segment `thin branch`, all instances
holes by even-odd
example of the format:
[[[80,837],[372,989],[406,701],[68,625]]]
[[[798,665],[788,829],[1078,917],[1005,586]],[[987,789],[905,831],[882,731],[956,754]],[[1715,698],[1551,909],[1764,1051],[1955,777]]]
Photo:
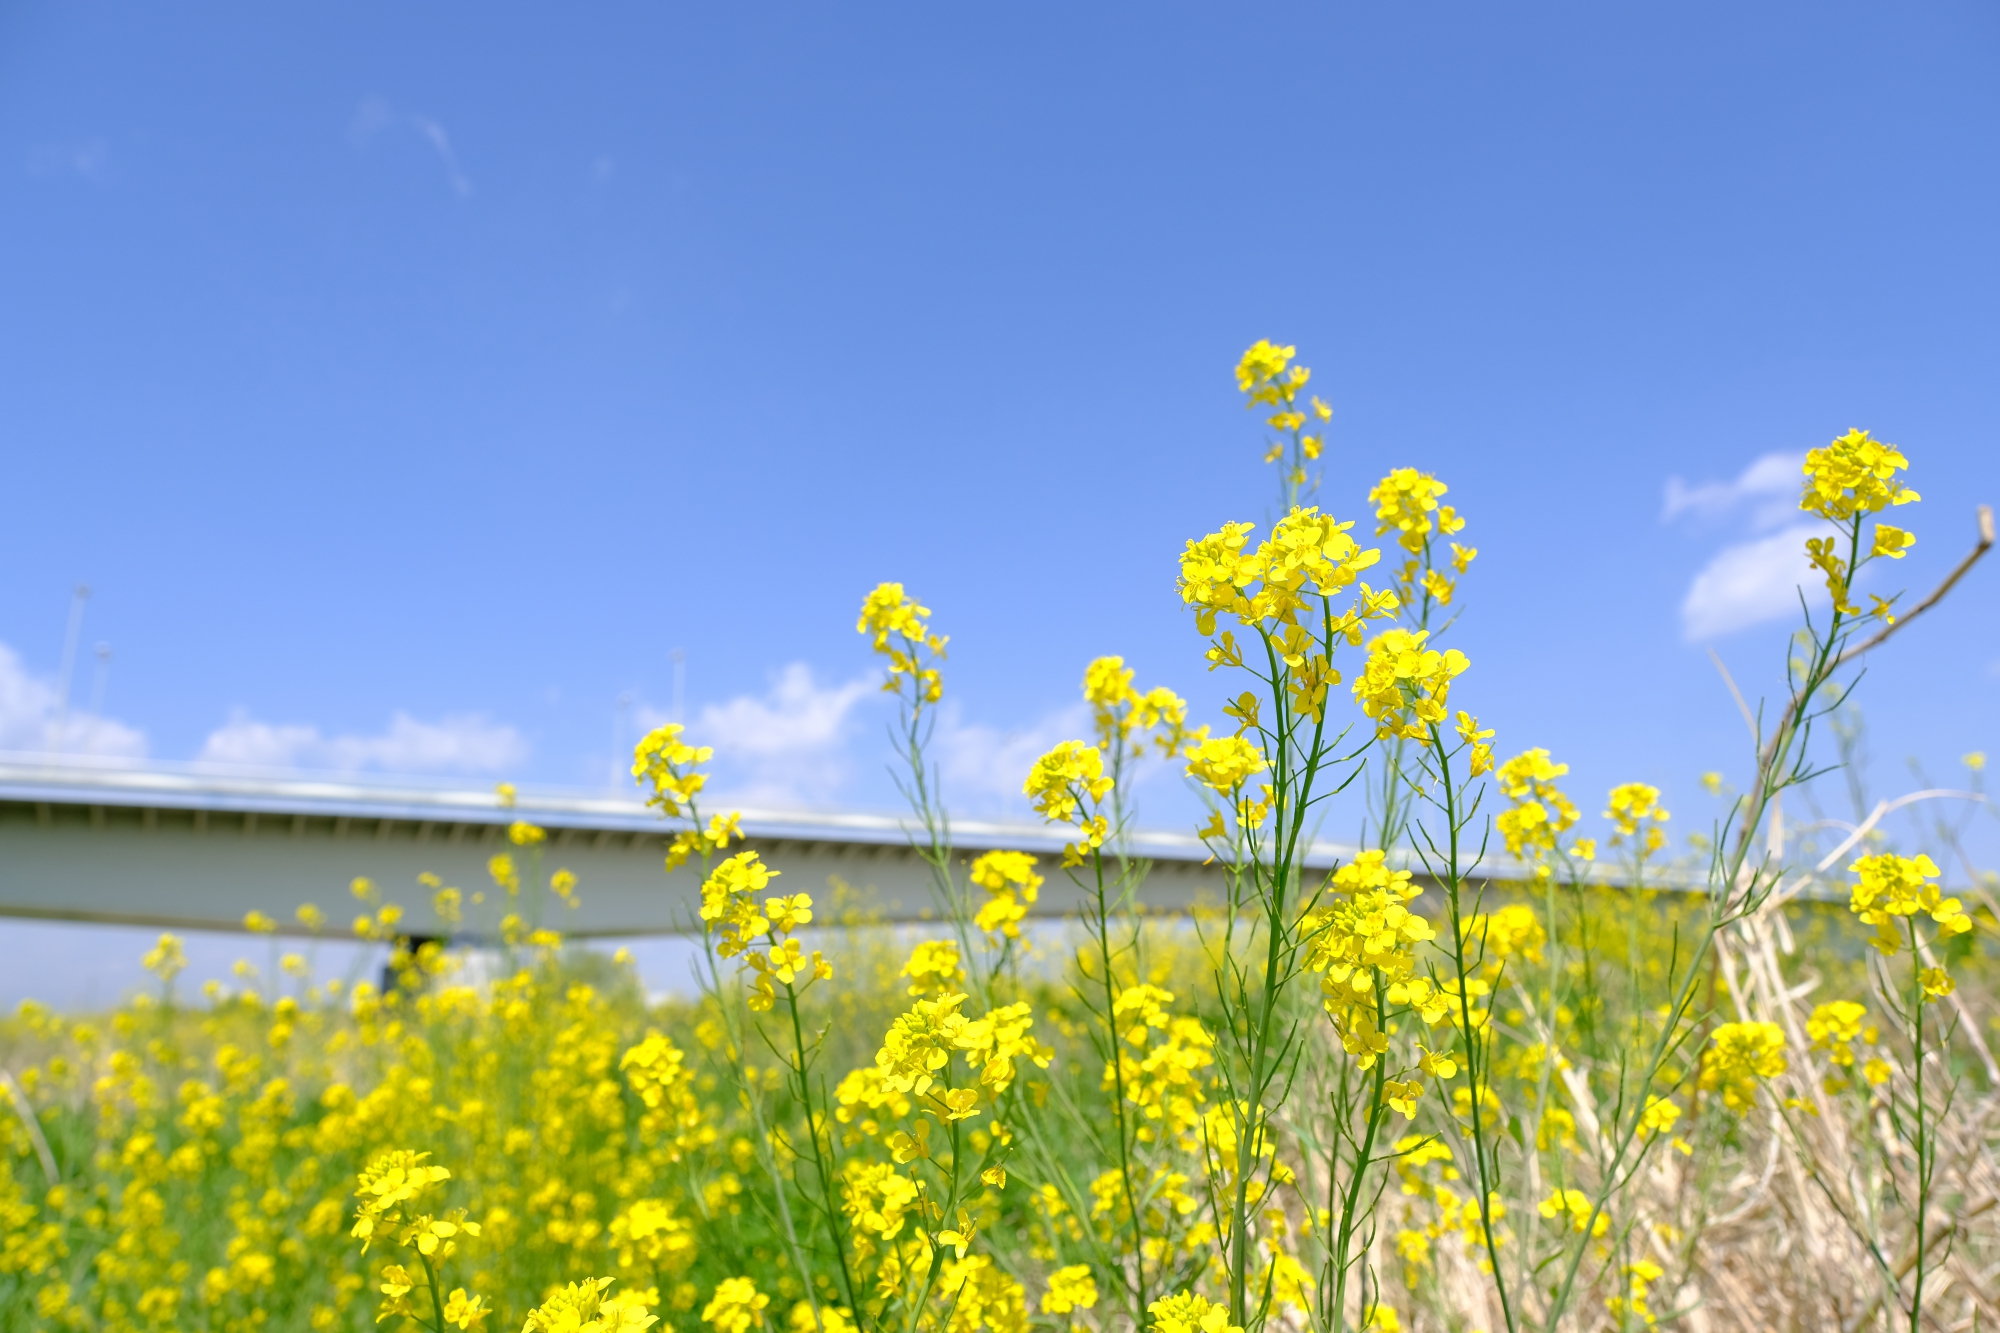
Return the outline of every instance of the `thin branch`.
[[[1979,793],[1944,789],[1933,789],[1904,795],[1893,801],[1879,801],[1868,817],[1840,844],[1815,866],[1815,872],[1823,874],[1837,861],[1866,836],[1871,829],[1886,815],[1911,803],[1930,799],[1947,798],[1964,799],[1982,803],[1987,799]]]
[[[1758,745],[1761,739],[1758,733],[1756,721],[1746,700],[1723,661],[1712,646],[1707,647],[1707,652],[1722,678],[1746,723],[1754,746]]]
[[[1995,533],[1992,506],[1979,505],[1976,512],[1979,538],[1975,546],[1933,591],[1908,612],[1884,627],[1868,639],[1843,651],[1826,670],[1829,675],[1853,659],[1883,644],[1893,635],[1940,601],[1955,585],[1994,545]],[[1798,707],[1797,696],[1787,705],[1766,747],[1767,752],[1776,745],[1791,723]]]
[[[1907,613],[1898,617],[1894,623],[1886,625],[1869,639],[1844,651],[1834,664],[1835,668],[1883,643],[1894,633],[1941,600],[1964,574],[1995,544],[1994,512],[1990,506],[1980,505],[1977,509],[1979,540],[1975,547],[1930,594]]]

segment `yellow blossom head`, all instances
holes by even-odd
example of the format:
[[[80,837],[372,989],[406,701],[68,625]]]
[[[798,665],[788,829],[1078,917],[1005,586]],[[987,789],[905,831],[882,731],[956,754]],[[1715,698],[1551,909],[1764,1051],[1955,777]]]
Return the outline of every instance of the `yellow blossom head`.
[[[609,1276],[571,1284],[554,1292],[543,1304],[529,1312],[521,1333],[640,1333],[658,1320],[647,1311],[643,1301],[636,1293],[606,1294],[613,1281]]]
[[[907,994],[918,996],[940,994],[954,989],[965,975],[960,962],[958,943],[949,939],[918,943],[899,974],[912,980]]]
[[[1236,791],[1251,778],[1267,769],[1268,765],[1259,747],[1240,736],[1210,738],[1188,747],[1185,753],[1187,775],[1215,791],[1227,795]]]
[[[1148,1308],[1152,1333],[1243,1333],[1240,1328],[1229,1323],[1227,1307],[1209,1301],[1201,1295],[1185,1291],[1164,1297],[1151,1303]]]
[[[701,1316],[703,1322],[710,1325],[719,1333],[747,1333],[752,1327],[763,1323],[763,1313],[770,1303],[770,1297],[759,1292],[752,1279],[745,1277],[727,1278],[719,1284]]]
[[[1866,430],[1852,430],[1823,447],[1808,452],[1803,468],[1806,479],[1799,508],[1836,522],[1844,522],[1857,514],[1872,513],[1921,498],[1905,486],[1898,474],[1908,467],[1908,459],[1894,446],[1872,438]]]
[[[1066,741],[1060,743],[1037,760],[1023,784],[1023,789],[1037,812],[1050,822],[1079,822],[1080,802],[1087,799],[1093,803],[1100,801],[1112,789],[1113,779],[1104,773],[1102,755],[1098,748],[1081,741]]]
[[[182,939],[170,933],[163,933],[153,948],[143,956],[142,965],[164,982],[171,982],[187,965]]]

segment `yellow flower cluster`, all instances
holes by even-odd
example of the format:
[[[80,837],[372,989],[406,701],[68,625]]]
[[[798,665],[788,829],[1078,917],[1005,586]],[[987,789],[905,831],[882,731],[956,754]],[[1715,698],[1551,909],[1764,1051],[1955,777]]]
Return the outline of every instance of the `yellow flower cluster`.
[[[1829,1062],[1837,1066],[1851,1067],[1856,1059],[1851,1043],[1862,1039],[1867,1010],[1863,1005],[1849,1001],[1834,1001],[1816,1005],[1807,1023],[1806,1032],[1813,1050],[1827,1053]],[[1867,1040],[1872,1043],[1875,1038],[1871,1029]]]
[[[876,1057],[875,1072],[884,1091],[931,1099],[953,1121],[978,1114],[978,1092],[951,1088],[943,1080],[954,1053],[963,1053],[982,1085],[997,1095],[1010,1085],[1015,1075],[1015,1060],[1025,1058],[1045,1067],[1054,1053],[1027,1034],[1034,1024],[1030,1007],[1024,1003],[1005,1006],[978,1020],[959,1012],[970,997],[955,992],[920,1001],[893,1022]]]
[[[1859,858],[1848,867],[1858,878],[1851,891],[1850,910],[1864,923],[1876,928],[1872,942],[1883,955],[1894,957],[1903,947],[1927,943],[1916,938],[1915,918],[1928,915],[1936,925],[1939,938],[1969,933],[1973,923],[1957,897],[1944,897],[1938,885],[1927,882],[1940,876],[1937,865],[1927,856],[1905,857],[1890,852]],[[1924,967],[1919,977],[1927,998],[1935,999],[1951,993],[1955,984],[1944,966]]]
[[[712,747],[690,747],[680,739],[684,729],[679,723],[670,723],[654,729],[635,746],[632,774],[635,780],[653,788],[647,804],[659,808],[667,817],[679,817],[705,785],[706,778],[696,767],[712,759]]]
[[[632,774],[636,782],[653,789],[647,803],[660,809],[667,818],[688,818],[690,827],[676,831],[669,845],[665,868],[672,872],[697,855],[705,862],[742,837],[736,813],[712,816],[704,827],[699,821],[695,799],[706,784],[706,775],[698,770],[713,757],[711,747],[691,747],[682,742],[683,727],[675,722],[654,729],[635,748]]]
[[[1114,787],[1114,779],[1104,772],[1102,751],[1082,741],[1064,741],[1036,760],[1022,786],[1037,813],[1051,823],[1072,823],[1081,831],[1079,839],[1065,847],[1064,865],[1080,865],[1094,849],[1101,847],[1110,830],[1107,817],[1085,810],[1085,802],[1095,808]]]
[[[398,1150],[385,1154],[369,1165],[361,1174],[356,1196],[360,1201],[351,1235],[361,1241],[365,1253],[379,1227],[391,1227],[403,1221],[403,1206],[415,1203],[435,1185],[450,1178],[451,1172],[445,1167],[423,1164],[429,1154]]]
[[[1252,777],[1269,767],[1260,749],[1240,736],[1208,738],[1187,749],[1187,775],[1213,790],[1226,795],[1233,793]]]
[[[1895,446],[1875,439],[1865,430],[1852,430],[1823,448],[1809,450],[1802,468],[1806,478],[1800,509],[1837,522],[1917,500],[1921,497],[1903,485],[1897,474],[1908,468],[1908,460]]]
[[[743,967],[754,973],[749,1004],[754,1011],[767,1011],[776,1003],[776,985],[792,988],[801,975],[808,977],[807,984],[832,977],[832,966],[817,949],[808,958],[796,939],[788,938],[800,927],[812,921],[812,898],[806,894],[771,896],[758,903],[757,897],[778,873],[763,864],[757,852],[742,852],[721,861],[703,884],[700,917],[717,940],[715,953],[722,958],[743,957]]]
[[[1602,1237],[1609,1231],[1610,1219],[1603,1211],[1594,1209],[1591,1199],[1578,1188],[1556,1189],[1538,1205],[1538,1210],[1544,1218],[1554,1220],[1563,1217],[1574,1232],[1581,1233],[1588,1229],[1592,1237]]]
[[[648,1312],[642,1300],[630,1292],[613,1296],[605,1294],[615,1279],[604,1277],[571,1284],[556,1292],[529,1313],[523,1326],[523,1333],[640,1333],[659,1320]]]
[[[1711,1034],[1711,1045],[1702,1062],[1699,1085],[1703,1091],[1719,1091],[1725,1106],[1740,1116],[1754,1107],[1758,1083],[1785,1073],[1788,1067],[1783,1029],[1777,1023],[1748,1021],[1720,1024]]]
[[[1093,1309],[1098,1301],[1099,1294],[1090,1266],[1076,1263],[1051,1272],[1041,1304],[1043,1313],[1059,1315],[1081,1310],[1086,1311]]]
[[[1436,536],[1451,536],[1463,530],[1465,522],[1451,506],[1438,503],[1449,488],[1435,477],[1410,467],[1392,470],[1371,489],[1368,499],[1375,507],[1378,536],[1393,534],[1409,557],[1397,572],[1398,587],[1405,603],[1414,599],[1419,588],[1439,605],[1450,605],[1457,584],[1439,567],[1430,550]],[[1451,564],[1462,575],[1478,552],[1455,542],[1450,544]]]
[[[1308,368],[1291,364],[1297,348],[1275,345],[1261,339],[1245,351],[1236,368],[1237,387],[1246,397],[1246,407],[1269,406],[1276,409],[1267,419],[1267,424],[1281,435],[1290,435],[1294,453],[1285,480],[1294,488],[1306,481],[1302,463],[1320,458],[1324,445],[1324,435],[1307,435],[1308,415],[1298,404],[1298,396],[1311,377]],[[1309,401],[1312,418],[1323,424],[1331,418],[1331,408],[1315,396]],[[1282,460],[1287,449],[1284,440],[1271,443],[1263,459],[1268,463]]]
[[[181,938],[169,933],[162,933],[154,947],[145,954],[141,965],[164,983],[169,983],[188,965]]]
[[[1657,853],[1665,846],[1665,833],[1659,826],[1672,817],[1660,804],[1660,793],[1657,788],[1641,783],[1625,783],[1611,788],[1603,817],[1612,821],[1615,831],[1611,840],[1614,845],[1630,840],[1636,843],[1641,856]]]
[[[1148,1307],[1153,1333],[1242,1333],[1241,1328],[1229,1324],[1227,1307],[1211,1302],[1199,1294],[1183,1291],[1152,1302]]]
[[[1025,852],[1000,850],[984,853],[971,864],[968,877],[973,884],[987,891],[988,897],[975,914],[975,925],[991,939],[1000,936],[1018,940],[1021,923],[1037,900],[1038,891],[1044,880],[1035,870],[1037,858]]]
[[[1083,687],[1085,701],[1091,706],[1096,742],[1105,752],[1131,742],[1134,736],[1151,741],[1161,755],[1173,755],[1190,743],[1206,736],[1208,728],[1186,728],[1186,701],[1164,686],[1141,692],[1133,684],[1135,672],[1125,665],[1123,657],[1109,656],[1095,659],[1086,666]]]
[[[962,993],[949,993],[919,1002],[893,1022],[876,1057],[876,1067],[883,1089],[923,1096],[937,1083],[936,1074],[946,1069],[970,1020],[959,1011],[970,997]]]
[[[1858,542],[1860,517],[1920,499],[1916,492],[1903,485],[1898,473],[1907,468],[1907,458],[1894,446],[1874,439],[1865,431],[1855,430],[1808,454],[1803,468],[1806,478],[1799,508],[1844,526],[1850,543]],[[1857,555],[1853,569],[1841,554],[1841,537],[1808,538],[1807,552],[1810,562],[1823,573],[1835,609],[1846,616],[1863,614],[1848,596],[1854,574],[1865,560],[1880,557],[1900,559],[1915,542],[1913,533],[1879,522],[1866,555]],[[1893,624],[1890,601],[1875,595],[1872,613]]]
[[[744,1333],[763,1322],[763,1312],[770,1304],[770,1297],[758,1291],[753,1281],[747,1277],[728,1278],[719,1284],[711,1300],[700,1316],[704,1322],[710,1324],[720,1333]]]
[[[1504,906],[1491,913],[1476,914],[1466,920],[1466,939],[1479,941],[1473,956],[1480,958],[1489,972],[1496,973],[1501,966],[1515,958],[1538,964],[1544,961],[1542,950],[1548,935],[1532,907],[1517,903]]]
[[[1627,1280],[1627,1290],[1624,1296],[1607,1298],[1608,1313],[1624,1327],[1628,1315],[1651,1327],[1658,1325],[1658,1317],[1648,1305],[1648,1295],[1652,1284],[1664,1276],[1665,1270],[1652,1260],[1641,1258],[1621,1269]]]
[[[1465,655],[1455,648],[1441,651],[1427,647],[1428,632],[1393,628],[1384,631],[1370,642],[1364,673],[1353,683],[1352,691],[1364,714],[1375,722],[1378,738],[1402,737],[1429,746],[1431,728],[1443,725],[1447,717],[1450,683],[1471,665]]]
[[[395,1244],[416,1251],[420,1272],[412,1275],[402,1263],[384,1265],[379,1288],[383,1298],[378,1320],[399,1316],[422,1319],[423,1314],[442,1315],[444,1322],[466,1330],[490,1313],[481,1296],[469,1296],[462,1286],[443,1296],[441,1274],[443,1263],[455,1253],[459,1236],[478,1237],[482,1229],[461,1208],[437,1217],[415,1211],[425,1196],[452,1174],[444,1167],[424,1164],[429,1154],[397,1150],[381,1155],[360,1173],[356,1219],[350,1235],[361,1240],[364,1254],[380,1232],[392,1228]]]
[[[964,975],[957,942],[948,940],[921,942],[916,945],[899,975],[912,979],[907,993],[912,996],[932,996],[956,990]]]
[[[1852,1070],[1857,1061],[1856,1042],[1874,1046],[1880,1039],[1880,1031],[1867,1021],[1867,1007],[1854,1001],[1832,1001],[1816,1005],[1806,1024],[1806,1034],[1814,1051],[1823,1053],[1836,1071]],[[1871,1085],[1883,1084],[1891,1075],[1891,1066],[1877,1054],[1863,1063],[1862,1076]],[[1827,1092],[1839,1092],[1848,1085],[1845,1076],[1837,1072],[1826,1079]]]
[[[1214,635],[1217,615],[1227,613],[1247,627],[1272,622],[1295,627],[1301,614],[1311,618],[1315,610],[1308,597],[1333,598],[1356,583],[1361,572],[1379,561],[1380,551],[1362,548],[1347,534],[1353,523],[1342,523],[1314,508],[1294,508],[1274,529],[1271,537],[1247,554],[1243,553],[1254,524],[1226,523],[1221,531],[1187,543],[1181,562],[1180,592],[1184,603],[1196,607],[1198,632]],[[1399,604],[1393,591],[1375,593],[1363,582],[1356,604],[1332,620],[1325,637],[1329,644],[1337,635],[1359,644],[1364,621],[1393,613]]]
[[[1320,975],[1324,1005],[1348,1054],[1355,1056],[1362,1070],[1370,1068],[1389,1048],[1382,1021],[1388,1010],[1414,1009],[1432,1027],[1449,1016],[1450,999],[1421,972],[1416,947],[1434,939],[1436,932],[1425,919],[1405,906],[1424,892],[1407,870],[1390,868],[1382,850],[1363,851],[1335,872],[1328,887],[1331,901],[1305,918],[1300,928],[1307,945],[1305,969]]]
[[[873,650],[890,661],[883,692],[907,694],[907,702],[913,713],[942,700],[942,674],[933,663],[944,658],[948,638],[931,631],[927,623],[931,612],[906,594],[903,584],[884,582],[868,593],[856,625],[857,632],[870,636]]]
[[[695,1095],[692,1072],[687,1068],[684,1053],[663,1034],[655,1029],[621,1055],[618,1067],[643,1107],[638,1126],[642,1139],[661,1145],[666,1162],[680,1161],[683,1155],[714,1140],[715,1134]]]
[[[1196,1018],[1169,1012],[1175,993],[1151,984],[1138,984],[1118,991],[1113,1004],[1113,1023],[1120,1040],[1114,1063],[1107,1062],[1100,1088],[1108,1091],[1122,1083],[1126,1100],[1140,1110],[1139,1141],[1154,1142],[1164,1131],[1184,1152],[1198,1149],[1206,1070],[1213,1065],[1214,1038]]]
[[[1581,814],[1554,781],[1569,772],[1567,765],[1553,762],[1547,750],[1534,747],[1502,763],[1496,773],[1496,781],[1511,805],[1494,820],[1511,855],[1535,862],[1538,878],[1547,874],[1546,859],[1557,850],[1560,836],[1576,824]]]

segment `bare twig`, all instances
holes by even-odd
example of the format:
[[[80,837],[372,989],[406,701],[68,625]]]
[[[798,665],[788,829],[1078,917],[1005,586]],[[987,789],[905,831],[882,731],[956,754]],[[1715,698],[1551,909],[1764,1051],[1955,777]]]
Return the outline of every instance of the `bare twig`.
[[[1978,793],[1944,789],[1932,789],[1904,795],[1893,801],[1880,801],[1866,819],[1851,831],[1847,838],[1817,864],[1815,872],[1822,874],[1865,837],[1870,830],[1885,816],[1907,805],[1924,800],[1944,798],[1959,798],[1983,803],[1987,798]]]
[[[1976,514],[1979,536],[1977,545],[1925,599],[1862,643],[1846,649],[1834,663],[1836,668],[1880,645],[1891,636],[1941,600],[1955,584],[1995,543],[1994,513],[1989,505],[1979,505]]]
[[[1828,668],[1829,674],[1850,661],[1879,646],[1941,600],[1955,585],[1994,545],[1995,533],[1992,506],[1979,505],[1976,512],[1978,540],[1975,546],[1931,593],[1910,610],[1866,640],[1843,651]],[[1766,763],[1793,721],[1799,702],[1796,693],[1784,710],[1764,747],[1761,759]]]
[[[1749,730],[1753,746],[1760,742],[1756,720],[1744,696],[1717,652],[1712,645],[1707,648],[1709,656],[1721,675]]]

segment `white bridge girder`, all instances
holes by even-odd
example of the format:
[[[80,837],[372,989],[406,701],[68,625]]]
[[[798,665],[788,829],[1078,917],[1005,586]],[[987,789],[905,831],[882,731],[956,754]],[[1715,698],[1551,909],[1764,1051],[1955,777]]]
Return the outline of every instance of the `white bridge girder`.
[[[342,932],[363,908],[348,892],[355,877],[367,877],[406,912],[400,929],[420,934],[443,930],[417,877],[429,871],[464,893],[470,927],[491,929],[499,894],[486,869],[492,854],[510,851],[522,870],[525,903],[532,908],[531,875],[542,885],[559,866],[578,876],[580,907],[572,910],[544,894],[541,923],[583,937],[676,932],[695,920],[699,881],[696,869],[663,870],[668,827],[637,798],[523,790],[510,809],[492,791],[418,782],[325,778],[16,756],[0,758],[0,916],[197,929],[241,929],[245,914],[255,909],[296,930],[298,908],[310,902],[328,913],[330,930]],[[891,920],[917,920],[931,911],[928,867],[910,848],[902,820],[882,815],[744,811],[745,844],[783,875],[776,888],[822,896],[836,877],[865,892],[865,902]],[[1149,911],[1183,911],[1224,894],[1225,876],[1191,834],[1135,834],[1129,850],[1151,864],[1140,896]],[[1059,833],[1037,825],[965,820],[952,825],[960,860],[1000,847],[1037,853],[1046,879],[1036,911],[1053,917],[1074,911],[1078,892],[1058,867]],[[548,840],[536,851],[513,847],[505,830],[517,818],[545,828]],[[1307,864],[1330,867],[1349,850],[1320,843]],[[484,907],[469,905],[474,892],[486,893]]]

